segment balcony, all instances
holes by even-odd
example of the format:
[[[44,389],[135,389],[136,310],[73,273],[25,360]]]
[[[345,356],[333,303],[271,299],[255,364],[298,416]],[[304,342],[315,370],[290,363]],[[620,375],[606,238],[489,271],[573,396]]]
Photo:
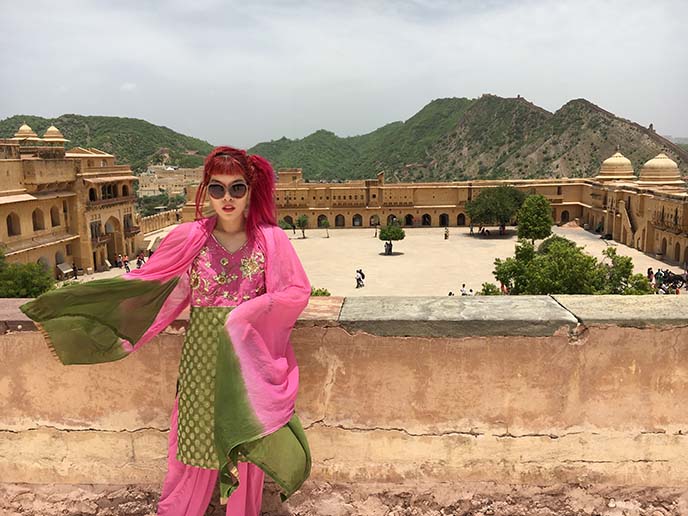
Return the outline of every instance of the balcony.
[[[684,370],[688,354],[688,296],[505,296],[460,298],[392,297],[313,298],[293,330],[291,340],[301,369],[297,409],[310,443],[314,463],[310,479],[280,513],[274,482],[267,481],[263,508],[269,514],[330,515],[345,503],[352,505],[345,514],[460,514],[465,506],[487,514],[500,514],[499,505],[510,506],[539,496],[572,506],[571,514],[591,513],[579,505],[595,503],[607,515],[609,498],[619,492],[616,505],[641,496],[647,515],[657,506],[678,508],[656,514],[683,514],[679,504],[688,483],[688,463],[685,459],[688,383]],[[27,300],[2,300],[0,326],[11,330],[0,337],[7,390],[0,390],[0,429],[4,434],[0,489],[21,489],[21,503],[46,503],[38,513],[49,514],[67,492],[96,505],[117,493],[119,505],[135,499],[153,514],[166,466],[167,436],[175,391],[176,371],[188,321],[188,309],[164,333],[125,360],[94,366],[62,366],[50,353],[41,335],[16,307]],[[313,501],[325,501],[330,510],[320,510]],[[0,504],[13,498],[0,491]],[[485,509],[485,497],[498,509]],[[485,496],[474,494],[480,482]],[[591,495],[601,485],[605,494]],[[518,514],[541,512],[534,507]],[[54,484],[70,487],[57,492]]]
[[[86,202],[87,208],[96,208],[109,206],[122,203],[136,203],[136,195],[129,195],[131,196],[117,197],[107,199],[103,199],[92,201],[90,200]]]
[[[130,237],[135,235],[141,232],[141,230],[140,226],[130,226],[124,228],[124,233],[125,237]]]
[[[652,222],[655,227],[661,229],[677,234],[688,233],[688,224],[683,223],[680,217],[677,219],[671,216],[667,215],[662,216],[661,213],[655,213],[652,218]]]
[[[107,243],[112,239],[113,235],[113,233],[108,233],[110,234],[99,235],[94,238],[91,238],[91,241],[92,247],[96,247],[100,245],[103,245]]]

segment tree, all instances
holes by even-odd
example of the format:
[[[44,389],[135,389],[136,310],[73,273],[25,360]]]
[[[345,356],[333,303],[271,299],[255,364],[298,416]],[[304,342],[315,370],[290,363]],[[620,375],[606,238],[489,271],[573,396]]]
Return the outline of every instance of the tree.
[[[633,267],[631,258],[616,255],[616,250],[612,248],[605,250],[605,255],[611,263],[601,263],[595,258],[585,253],[583,248],[562,237],[554,236],[544,241],[536,251],[532,243],[526,240],[519,240],[513,257],[502,260],[496,258],[494,274],[497,279],[509,288],[510,293],[514,295],[525,294],[537,295],[550,294],[650,294],[652,290],[646,278],[640,274],[632,274]]]
[[[42,265],[36,263],[22,264],[6,263],[4,252],[0,247],[0,298],[34,298],[55,287],[55,279],[46,271]]]
[[[404,240],[405,236],[405,232],[400,226],[399,222],[395,219],[389,224],[381,229],[379,233],[379,239],[387,242],[389,248],[389,252],[386,248],[386,254],[392,254],[392,241]]]
[[[308,226],[308,216],[304,214],[303,214],[298,217],[296,221],[296,225],[302,232],[302,237],[305,238],[305,230]]]
[[[326,233],[328,239],[329,237],[329,230],[330,224],[328,219],[325,218],[320,221],[320,227],[326,229]]]
[[[551,228],[554,223],[551,213],[551,208],[550,203],[543,195],[530,195],[526,198],[518,212],[518,238],[531,240],[533,244],[535,240],[545,239],[552,234]]]
[[[292,225],[287,222],[283,219],[279,219],[278,222],[278,226],[282,229],[286,231],[292,229]]]
[[[485,225],[492,224],[507,225],[512,221],[525,199],[525,194],[513,187],[509,186],[500,186],[487,188],[481,191],[479,195],[474,200],[466,202],[466,210],[472,223]]]
[[[487,282],[482,283],[482,288],[479,295],[491,296],[495,296],[502,295],[502,293],[499,288],[493,283]]]

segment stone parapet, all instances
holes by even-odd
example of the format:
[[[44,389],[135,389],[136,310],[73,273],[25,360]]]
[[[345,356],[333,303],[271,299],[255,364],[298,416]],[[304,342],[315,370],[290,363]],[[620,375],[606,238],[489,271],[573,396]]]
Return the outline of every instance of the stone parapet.
[[[688,485],[688,414],[685,410],[688,386],[688,296],[534,296],[530,297],[376,298],[313,298],[291,334],[301,378],[297,409],[309,438],[314,461],[310,487],[320,482],[350,486],[373,483],[383,487],[421,482],[443,486],[472,482],[522,486],[567,485],[623,486],[631,490],[671,488],[682,493]],[[181,346],[188,321],[188,310],[160,336],[124,361],[90,366],[63,366],[53,358],[33,324],[16,308],[26,300],[5,299],[0,302],[0,420],[0,478],[6,486],[40,484],[160,485],[166,466],[166,445]]]

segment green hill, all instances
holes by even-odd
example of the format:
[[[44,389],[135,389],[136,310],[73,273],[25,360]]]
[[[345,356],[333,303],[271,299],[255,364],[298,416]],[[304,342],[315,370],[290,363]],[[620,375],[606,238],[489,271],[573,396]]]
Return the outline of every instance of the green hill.
[[[163,163],[186,167],[202,166],[204,157],[212,150],[213,146],[202,140],[180,134],[165,127],[155,125],[143,120],[128,118],[67,114],[53,119],[49,119],[28,115],[18,115],[0,121],[0,138],[11,138],[23,122],[27,123],[41,137],[50,125],[55,125],[70,141],[66,144],[67,148],[76,147],[93,147],[115,155],[118,163],[131,165],[132,169],[141,173],[149,164]]]
[[[342,138],[322,129],[300,140],[281,139],[256,145],[250,151],[264,155],[277,167],[302,167],[308,180],[372,178],[378,172],[384,170],[391,181],[433,181],[479,179],[557,177],[589,177],[597,174],[602,161],[613,154],[618,147],[631,160],[637,172],[643,163],[663,151],[677,163],[684,174],[688,174],[688,148],[675,145],[648,129],[614,115],[583,99],[572,100],[553,114],[521,98],[503,98],[492,95],[484,95],[477,99],[454,98],[434,100],[406,122],[394,122],[365,135]]]

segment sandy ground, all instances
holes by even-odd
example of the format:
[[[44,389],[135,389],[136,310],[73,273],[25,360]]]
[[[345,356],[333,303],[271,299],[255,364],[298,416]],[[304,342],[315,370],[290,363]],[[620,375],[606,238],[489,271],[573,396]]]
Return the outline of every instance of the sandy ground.
[[[384,242],[374,237],[374,230],[366,228],[352,229],[330,229],[328,239],[325,230],[306,230],[306,239],[301,238],[300,230],[288,234],[314,287],[327,289],[334,296],[446,296],[450,290],[457,294],[462,283],[478,292],[484,282],[497,283],[493,275],[494,259],[513,256],[516,240],[516,232],[511,228],[505,236],[494,235],[488,238],[469,236],[469,228],[450,228],[450,239],[444,240],[444,228],[406,228],[406,239],[394,243],[394,256],[384,256]],[[618,253],[632,258],[636,272],[644,274],[648,268],[668,268],[680,274],[681,269],[666,264],[627,246],[603,240],[597,235],[576,227],[556,227],[553,231],[584,246],[587,252],[601,260],[604,247],[615,246]],[[124,273],[123,269],[114,269],[78,279],[89,280],[116,276]],[[366,275],[366,287],[355,289],[355,270],[361,267]],[[135,260],[130,266],[135,267]]]
[[[299,238],[301,232],[290,236],[313,286],[327,288],[332,295],[345,296],[368,295],[445,296],[450,290],[456,293],[464,282],[467,289],[480,290],[483,282],[497,283],[493,275],[494,259],[513,256],[516,240],[515,231],[511,230],[506,236],[470,237],[468,228],[450,228],[450,238],[444,241],[444,228],[406,228],[406,239],[394,243],[394,256],[384,256],[384,242],[373,237],[374,229],[347,229],[329,230],[330,238],[326,238],[325,230],[306,230],[306,239]],[[632,257],[636,272],[645,273],[648,267],[667,268],[680,273],[680,268],[669,266],[632,248],[600,239],[597,235],[579,228],[554,228],[555,233],[575,241],[589,253],[601,260],[603,249],[609,245],[615,246],[618,253]],[[355,270],[361,267],[366,275],[366,287],[355,289]]]

